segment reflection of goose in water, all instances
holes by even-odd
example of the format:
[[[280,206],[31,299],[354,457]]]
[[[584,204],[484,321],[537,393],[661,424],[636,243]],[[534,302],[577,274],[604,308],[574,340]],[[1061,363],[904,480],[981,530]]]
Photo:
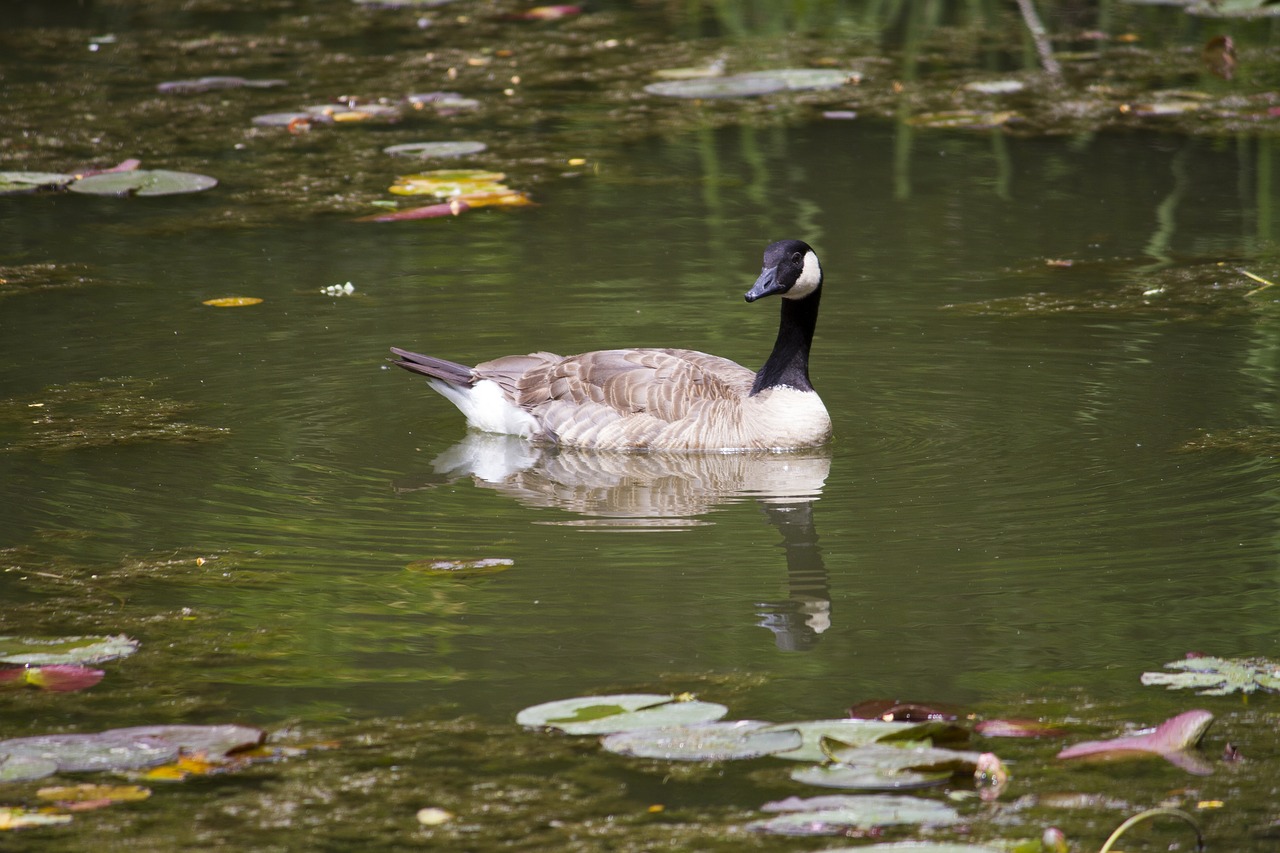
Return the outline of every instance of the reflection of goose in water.
[[[761,624],[774,632],[780,650],[805,650],[830,626],[830,604],[827,577],[812,516],[812,502],[819,497],[830,469],[830,455],[821,449],[804,453],[652,454],[592,452],[532,444],[513,436],[474,432],[433,460],[434,475],[397,482],[396,488],[407,491],[469,476],[477,485],[507,494],[526,506],[562,509],[586,517],[563,523],[577,526],[636,527],[686,527],[710,523],[699,519],[720,504],[757,500],[770,524],[780,531],[788,568],[789,599],[781,602],[759,603]]]

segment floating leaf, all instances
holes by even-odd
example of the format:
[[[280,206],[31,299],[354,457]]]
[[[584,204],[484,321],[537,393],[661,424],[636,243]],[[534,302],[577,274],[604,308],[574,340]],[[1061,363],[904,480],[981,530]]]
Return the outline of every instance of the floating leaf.
[[[383,149],[384,153],[399,156],[413,157],[423,159],[453,157],[462,156],[484,152],[488,148],[484,143],[476,141],[441,141],[437,142],[408,143],[389,146]]]
[[[26,685],[56,692],[73,692],[91,687],[98,683],[105,675],[103,671],[71,664],[52,664],[41,666],[31,666],[9,669],[0,669],[0,685],[7,683],[16,686]]]
[[[56,802],[61,805],[90,802],[99,803],[130,802],[144,800],[151,796],[151,790],[145,787],[136,785],[110,785],[83,784],[72,786],[61,786],[40,788],[35,794],[39,799]]]
[[[232,307],[240,307],[256,305],[265,301],[261,298],[255,297],[222,297],[202,301],[202,304],[207,306],[223,308]]]
[[[246,87],[247,88],[269,88],[287,85],[286,81],[278,79],[249,79],[233,76],[209,76],[196,79],[164,82],[156,86],[159,92],[167,94],[184,94],[199,93],[216,90]]]
[[[859,78],[855,73],[831,69],[778,69],[718,77],[672,79],[646,85],[643,90],[651,94],[669,97],[703,99],[749,97],[770,94],[782,91],[797,91],[838,88]]]
[[[1224,659],[1208,656],[1197,656],[1164,664],[1166,668],[1182,671],[1177,673],[1148,672],[1141,675],[1141,683],[1145,685],[1161,685],[1173,689],[1197,689],[1200,695],[1225,695],[1236,691],[1251,693],[1257,690],[1280,691],[1280,663],[1264,658]]]
[[[549,5],[533,7],[522,12],[511,13],[501,16],[508,20],[543,21],[555,20],[580,14],[582,11],[581,7],[574,5]]]
[[[90,664],[101,663],[133,654],[139,648],[139,642],[122,634],[114,636],[81,636],[54,638],[28,638],[8,636],[0,637],[0,662],[20,664]]]
[[[823,787],[868,791],[912,790],[942,785],[952,778],[953,773],[940,771],[930,772],[919,772],[895,770],[885,770],[864,766],[834,764],[830,765],[817,765],[796,769],[790,774],[793,781]]]
[[[965,84],[963,88],[968,91],[983,94],[1010,94],[1020,92],[1025,88],[1025,84],[1018,80],[994,80],[992,81],[976,81]]]
[[[503,191],[507,189],[501,182],[507,177],[502,173],[479,170],[438,170],[396,177],[396,184],[390,187],[390,192],[399,195],[432,195],[442,198],[451,198],[468,194]]]
[[[430,107],[440,112],[448,112],[454,110],[473,109],[479,106],[479,102],[473,99],[464,97],[457,92],[433,92],[427,93],[411,94],[403,100],[411,109],[420,110]]]
[[[1050,737],[1060,737],[1066,733],[1066,729],[1055,725],[1036,720],[1018,719],[993,719],[981,721],[974,726],[975,732],[985,737],[1029,737],[1033,738]]]
[[[748,824],[747,829],[773,834],[790,835],[829,835],[840,834],[849,829],[872,829],[883,826],[912,824],[936,826],[958,824],[962,819],[955,809],[940,802],[915,797],[886,795],[832,795],[804,799],[796,797],[769,803],[762,807],[764,811],[785,813],[777,817]]]
[[[783,80],[743,75],[721,77],[667,80],[646,85],[643,90],[650,94],[668,97],[692,99],[711,99],[751,97],[775,93],[788,89],[786,84]]]
[[[622,732],[604,737],[602,747],[610,752],[642,758],[689,761],[714,761],[748,759],[799,748],[802,741],[800,734],[793,729],[781,729],[768,723],[752,721],[713,722]]]
[[[390,222],[437,218],[448,216],[456,216],[470,209],[470,205],[458,199],[454,199],[447,202],[361,217],[355,220],[361,222]]]
[[[988,129],[998,127],[1007,123],[1019,115],[1014,111],[984,112],[968,110],[956,110],[921,114],[913,117],[907,122],[912,125],[939,129]]]
[[[25,193],[34,192],[38,190],[59,188],[75,180],[75,175],[47,172],[25,171],[6,171],[0,173],[0,195]]]
[[[406,568],[423,574],[456,577],[473,577],[498,573],[514,565],[514,560],[503,558],[486,558],[473,560],[445,559],[425,559],[409,563]]]
[[[1197,709],[1175,716],[1149,732],[1102,741],[1083,742],[1061,750],[1056,757],[1060,759],[1088,758],[1107,759],[1151,755],[1157,755],[1196,775],[1206,775],[1212,770],[1188,751],[1197,745],[1214,718],[1213,713]]]
[[[115,195],[159,196],[199,192],[217,186],[217,180],[211,177],[193,173],[165,170],[138,170],[102,173],[82,178],[68,185],[68,189],[77,193],[97,195]]]
[[[857,853],[1007,853],[1005,849],[972,844],[943,842],[903,841],[856,847]],[[1038,851],[1044,849],[1038,844],[1026,849]],[[850,852],[856,848],[849,848]],[[1018,846],[1018,850],[1024,849]]]
[[[680,701],[673,695],[650,694],[615,694],[595,697],[582,697],[545,703],[521,710],[515,721],[522,726],[556,728],[573,735],[589,735],[631,731],[715,720],[727,713],[726,706],[702,701]]]
[[[920,729],[916,724],[853,719],[832,719],[776,724],[775,728],[797,731],[801,735],[802,743],[797,749],[776,754],[780,758],[815,762],[825,760],[827,756],[820,743],[825,739],[831,739],[846,745],[853,745],[871,743],[887,737]]]
[[[527,193],[521,191],[504,188],[500,190],[493,190],[485,192],[469,193],[457,197],[452,201],[465,204],[469,208],[474,208],[496,206],[510,207],[529,206],[535,206],[536,203],[531,200]]]
[[[183,752],[200,752],[220,757],[235,750],[261,743],[265,735],[261,730],[240,726],[158,725],[116,729],[90,734],[57,734],[0,740],[0,782],[42,778],[55,772],[66,772],[143,769],[173,761]]]
[[[39,826],[59,825],[69,823],[72,819],[71,815],[61,814],[52,814],[15,807],[0,807],[0,831],[21,829]],[[4,779],[2,767],[0,768],[0,780]]]
[[[901,702],[894,700],[868,700],[852,706],[849,710],[849,716],[854,719],[908,722],[923,722],[932,720],[953,721],[959,717],[955,711],[917,703]]]
[[[251,120],[254,125],[268,127],[286,127],[291,128],[303,124],[309,125],[314,122],[325,123],[332,123],[332,117],[321,114],[316,114],[300,111],[272,113],[255,116]]]

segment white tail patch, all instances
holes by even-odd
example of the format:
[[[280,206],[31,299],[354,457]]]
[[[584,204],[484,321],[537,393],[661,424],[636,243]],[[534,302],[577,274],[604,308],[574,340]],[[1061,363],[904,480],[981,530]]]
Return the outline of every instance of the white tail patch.
[[[487,432],[514,435],[529,439],[540,433],[539,425],[531,414],[515,405],[506,398],[500,386],[492,380],[483,380],[470,387],[454,385],[438,379],[428,378],[428,384],[457,407],[465,417],[469,426]]]

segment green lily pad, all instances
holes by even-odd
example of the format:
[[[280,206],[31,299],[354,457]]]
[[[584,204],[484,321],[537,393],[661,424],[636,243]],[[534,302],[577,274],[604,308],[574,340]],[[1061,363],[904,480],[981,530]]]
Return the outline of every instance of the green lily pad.
[[[821,787],[868,791],[912,790],[943,785],[954,775],[949,772],[923,772],[882,770],[874,767],[851,765],[834,764],[830,765],[815,765],[796,769],[790,775],[793,781]]]
[[[83,664],[101,663],[133,654],[139,646],[139,642],[122,634],[114,636],[84,636],[53,638],[0,637],[0,662],[26,665]]]
[[[524,709],[517,715],[516,722],[522,726],[555,728],[572,735],[589,735],[608,734],[711,721],[723,717],[728,709],[722,705],[694,700],[680,701],[674,695],[652,694],[615,694],[595,697],[582,697],[545,703]]]
[[[796,797],[766,804],[761,810],[784,813],[776,817],[747,824],[747,829],[772,834],[801,836],[841,834],[850,829],[872,829],[883,826],[911,824],[938,826],[955,824],[961,821],[960,815],[952,808],[941,802],[914,797],[889,795],[832,795],[804,799]]]
[[[211,177],[194,173],[165,170],[134,170],[122,172],[102,173],[79,179],[68,186],[70,191],[84,194],[122,196],[126,195],[149,196],[158,196],[199,192],[217,186],[217,180]]]
[[[687,761],[715,761],[753,758],[798,748],[803,740],[795,729],[780,729],[768,723],[755,721],[733,721],[729,722],[712,722],[624,732],[607,736],[602,741],[603,748],[611,752],[635,757]]]
[[[754,80],[778,81],[789,91],[801,91],[835,89],[859,79],[861,75],[847,71],[835,69],[778,69],[744,73],[737,76]]]
[[[982,753],[947,749],[927,746],[896,746],[880,744],[859,745],[831,750],[831,759],[839,764],[872,767],[886,771],[914,770],[923,771],[972,772],[976,769],[982,757]]]
[[[0,195],[25,193],[32,192],[42,189],[51,189],[63,186],[75,180],[75,176],[67,174],[46,172],[24,171],[0,172]]]
[[[798,731],[802,738],[802,745],[794,750],[778,753],[776,757],[802,761],[817,762],[826,760],[827,755],[822,748],[822,741],[827,738],[849,746],[871,743],[893,735],[902,735],[921,728],[920,724],[904,722],[888,722],[876,720],[846,719],[839,719],[806,721],[794,723],[777,724],[776,728]],[[926,734],[917,739],[925,739]]]
[[[265,127],[287,127],[296,122],[323,123],[331,123],[333,119],[326,115],[300,111],[293,111],[264,114],[252,117],[252,124]]]
[[[479,170],[435,170],[417,174],[398,176],[395,183],[388,191],[398,195],[432,195],[442,199],[478,193],[496,192],[508,189],[502,182],[506,176],[502,173]]]
[[[390,146],[383,149],[384,153],[400,156],[413,157],[421,159],[456,157],[479,153],[487,149],[486,144],[478,141],[441,141],[437,142],[407,143]]]
[[[1166,668],[1181,671],[1174,673],[1148,672],[1141,675],[1141,684],[1165,686],[1169,689],[1196,689],[1200,695],[1225,695],[1233,692],[1252,693],[1259,689],[1275,692],[1280,690],[1280,663],[1264,658],[1225,659],[1214,657],[1195,657],[1164,664]]]

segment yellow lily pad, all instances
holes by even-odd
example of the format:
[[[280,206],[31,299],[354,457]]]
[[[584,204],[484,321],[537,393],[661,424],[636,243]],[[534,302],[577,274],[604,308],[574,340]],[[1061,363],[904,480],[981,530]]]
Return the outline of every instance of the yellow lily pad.
[[[427,172],[397,177],[395,184],[390,187],[390,192],[399,195],[430,195],[447,199],[471,194],[503,191],[508,189],[501,183],[505,178],[505,174],[480,170],[436,170]]]
[[[203,301],[202,304],[207,306],[224,308],[229,307],[240,307],[254,305],[264,302],[263,298],[251,297],[223,297]]]

